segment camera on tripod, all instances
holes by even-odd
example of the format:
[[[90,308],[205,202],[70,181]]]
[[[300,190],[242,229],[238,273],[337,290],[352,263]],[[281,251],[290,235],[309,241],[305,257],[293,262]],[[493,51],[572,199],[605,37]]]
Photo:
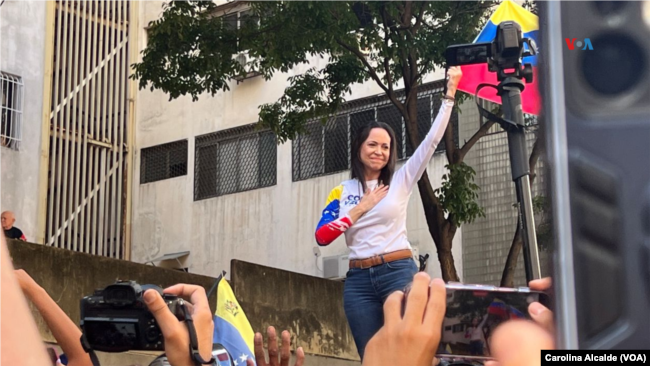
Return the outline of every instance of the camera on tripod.
[[[498,124],[507,132],[511,174],[516,189],[519,220],[523,241],[524,264],[527,282],[541,278],[541,272],[534,219],[526,137],[521,94],[525,88],[525,83],[532,83],[534,74],[532,64],[524,62],[524,57],[537,55],[537,48],[533,39],[523,37],[521,26],[515,21],[504,21],[498,24],[493,41],[489,42],[449,46],[445,52],[447,67],[480,64],[487,64],[489,72],[497,74],[498,85],[489,84],[484,81],[476,87],[475,99],[480,115]],[[478,96],[482,87],[493,87],[501,99],[503,117],[497,115],[488,111],[480,105]]]
[[[130,350],[164,350],[164,339],[156,320],[148,309],[143,299],[144,292],[149,289],[153,289],[159,292],[172,313],[180,320],[184,320],[183,303],[176,295],[163,294],[161,287],[153,285],[141,285],[134,281],[117,281],[116,283],[95,291],[93,295],[87,296],[82,299],[80,304],[81,316],[80,326],[89,347],[93,350],[107,352],[122,352]]]
[[[505,21],[498,25],[495,38],[492,42],[466,44],[449,46],[445,52],[447,66],[459,66],[475,64],[487,63],[489,71],[497,73],[499,81],[503,80],[508,77],[515,77],[525,79],[527,83],[532,82],[533,74],[532,66],[529,64],[522,65],[522,58],[535,55],[538,51],[534,40],[527,38],[523,38],[521,27],[518,23],[511,21]]]

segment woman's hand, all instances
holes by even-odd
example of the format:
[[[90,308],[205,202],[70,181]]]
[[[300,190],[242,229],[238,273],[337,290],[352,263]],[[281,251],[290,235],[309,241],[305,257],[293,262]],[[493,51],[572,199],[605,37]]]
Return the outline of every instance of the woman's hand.
[[[447,93],[446,95],[453,98],[455,94],[460,81],[462,77],[462,72],[460,66],[454,66],[449,68],[448,72]]]
[[[357,206],[361,209],[363,213],[366,213],[376,206],[388,193],[389,186],[381,184],[373,190],[368,189],[362,198]]]
[[[359,218],[376,206],[388,193],[389,186],[381,184],[373,190],[368,189],[363,196],[360,201],[355,207],[351,209],[348,215],[353,223],[357,222]]]

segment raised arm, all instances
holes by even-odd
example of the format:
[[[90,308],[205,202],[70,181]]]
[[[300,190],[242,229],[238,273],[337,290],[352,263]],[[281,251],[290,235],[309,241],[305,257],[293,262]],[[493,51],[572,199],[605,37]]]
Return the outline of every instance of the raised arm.
[[[68,358],[68,365],[73,366],[88,366],[92,365],[89,355],[83,350],[80,340],[82,334],[80,329],[76,325],[57,304],[41,286],[37,283],[23,270],[16,270],[15,275],[25,296],[34,304],[45,321],[57,342]]]
[[[453,67],[449,69],[449,79],[447,89],[446,99],[444,99],[440,109],[429,131],[418,147],[402,168],[397,171],[393,179],[393,185],[398,184],[405,187],[410,191],[421,177],[438,145],[443,137],[450,118],[454,103],[454,96],[459,82],[462,76],[462,73],[459,67]]]
[[[49,361],[44,346],[28,305],[20,291],[20,289],[15,277],[12,264],[10,260],[10,255],[6,246],[4,234],[0,232],[0,285],[2,298],[0,315],[2,319],[0,330],[0,336],[2,340],[2,354],[0,360],[1,365],[51,365],[51,361]]]

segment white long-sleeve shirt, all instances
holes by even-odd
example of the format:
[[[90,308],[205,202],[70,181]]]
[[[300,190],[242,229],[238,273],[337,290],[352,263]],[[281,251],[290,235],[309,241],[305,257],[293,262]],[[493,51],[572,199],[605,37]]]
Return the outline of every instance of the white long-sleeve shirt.
[[[453,105],[452,101],[444,100],[438,114],[427,135],[413,154],[400,169],[395,172],[392,178],[387,195],[374,207],[360,218],[352,225],[348,215],[349,211],[357,205],[363,196],[363,187],[357,179],[346,180],[332,190],[327,200],[325,209],[316,230],[316,238],[319,245],[327,245],[344,231],[347,245],[350,249],[350,259],[362,259],[403,249],[412,249],[407,239],[406,216],[409,199],[415,185],[421,177],[443,136],[449,121]],[[365,182],[368,188],[373,189],[378,185],[377,179]]]

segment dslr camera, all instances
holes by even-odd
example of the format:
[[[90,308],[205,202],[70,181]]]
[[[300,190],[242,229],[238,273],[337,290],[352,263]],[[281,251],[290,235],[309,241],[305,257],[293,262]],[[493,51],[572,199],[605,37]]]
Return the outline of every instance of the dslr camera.
[[[172,313],[180,320],[184,320],[183,303],[176,295],[162,294],[162,289],[154,285],[141,285],[134,281],[119,281],[102,289],[95,290],[94,294],[83,298],[80,303],[81,318],[80,325],[88,347],[93,350],[107,352],[122,352],[130,350],[164,350],[164,339],[158,324],[144,302],[143,295],[146,290],[153,289],[159,292]]]

